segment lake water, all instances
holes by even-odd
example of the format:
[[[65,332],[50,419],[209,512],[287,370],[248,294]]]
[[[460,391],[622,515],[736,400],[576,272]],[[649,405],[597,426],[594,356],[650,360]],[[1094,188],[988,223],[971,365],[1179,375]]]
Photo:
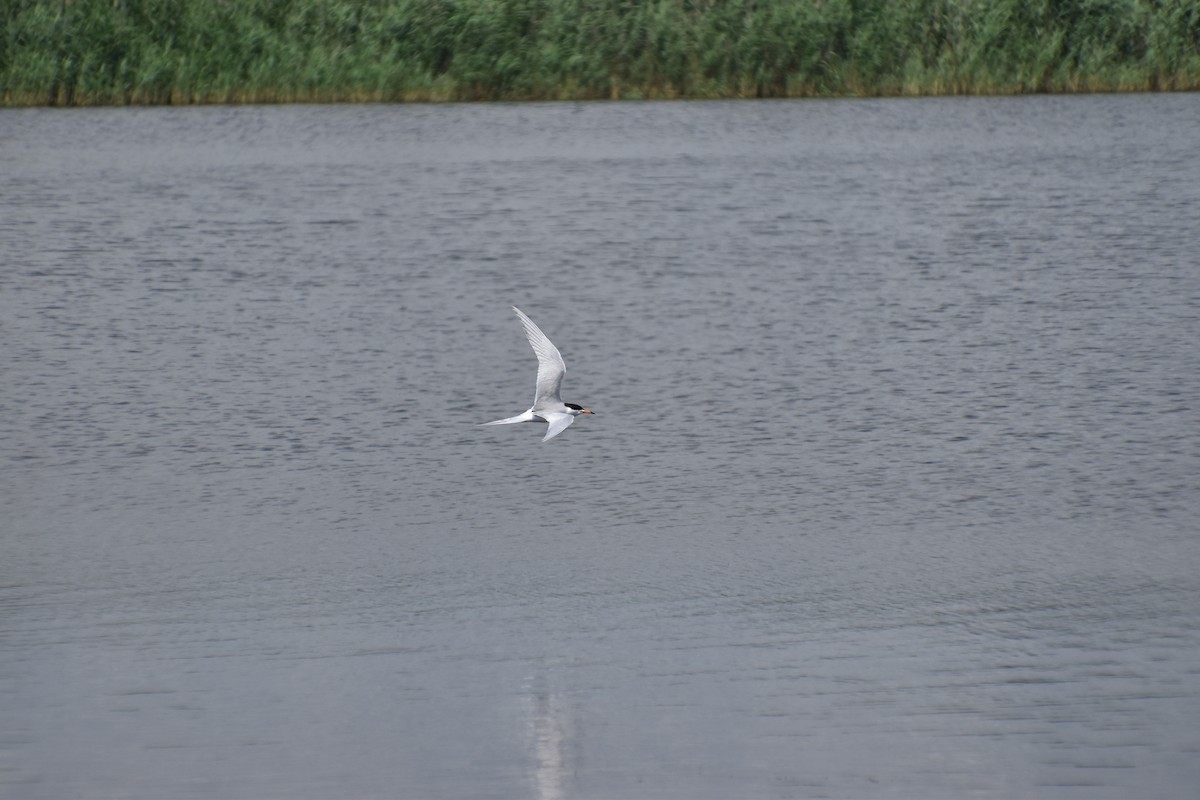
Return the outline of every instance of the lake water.
[[[908,100],[200,108],[0,111],[0,749],[0,795],[21,800],[71,798],[1194,798],[1200,770],[1200,95]],[[597,411],[543,446],[544,425],[477,427],[529,407],[536,363],[509,305],[520,305],[559,346],[569,366],[563,397]]]

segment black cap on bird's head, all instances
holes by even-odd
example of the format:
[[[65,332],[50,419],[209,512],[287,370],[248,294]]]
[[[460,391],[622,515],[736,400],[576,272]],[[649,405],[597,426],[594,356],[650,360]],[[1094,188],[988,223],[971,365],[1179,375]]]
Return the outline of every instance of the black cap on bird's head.
[[[576,404],[570,403],[564,403],[565,406],[569,408],[582,414],[593,414],[595,413]]]

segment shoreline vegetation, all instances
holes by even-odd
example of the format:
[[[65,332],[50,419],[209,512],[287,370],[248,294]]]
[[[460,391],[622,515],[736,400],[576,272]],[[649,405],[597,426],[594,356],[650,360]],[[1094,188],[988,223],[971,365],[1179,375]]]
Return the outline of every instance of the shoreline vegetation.
[[[1200,90],[1200,3],[1195,0],[8,0],[0,14],[0,106],[61,106],[303,102],[388,102],[947,95]]]

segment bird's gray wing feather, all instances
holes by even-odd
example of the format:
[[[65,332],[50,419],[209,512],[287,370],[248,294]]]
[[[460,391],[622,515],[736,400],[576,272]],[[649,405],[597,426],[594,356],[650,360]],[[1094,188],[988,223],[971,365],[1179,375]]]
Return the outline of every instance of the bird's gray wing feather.
[[[533,321],[514,305],[513,309],[521,322],[528,340],[537,357],[539,364],[533,409],[556,405],[561,406],[561,384],[566,368],[561,355],[555,346]],[[566,427],[565,423],[559,430]]]
[[[571,425],[575,418],[572,414],[551,412],[542,415],[549,423],[547,432],[542,441],[545,442],[557,435]]]

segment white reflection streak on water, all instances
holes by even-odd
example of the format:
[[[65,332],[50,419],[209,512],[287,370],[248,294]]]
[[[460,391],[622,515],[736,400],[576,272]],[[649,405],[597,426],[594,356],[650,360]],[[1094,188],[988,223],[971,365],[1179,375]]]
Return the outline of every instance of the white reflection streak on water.
[[[558,694],[549,692],[535,692],[528,697],[532,707],[531,712],[536,765],[534,777],[539,800],[561,800],[564,796],[564,780],[566,773],[564,750],[566,730],[561,698]]]

